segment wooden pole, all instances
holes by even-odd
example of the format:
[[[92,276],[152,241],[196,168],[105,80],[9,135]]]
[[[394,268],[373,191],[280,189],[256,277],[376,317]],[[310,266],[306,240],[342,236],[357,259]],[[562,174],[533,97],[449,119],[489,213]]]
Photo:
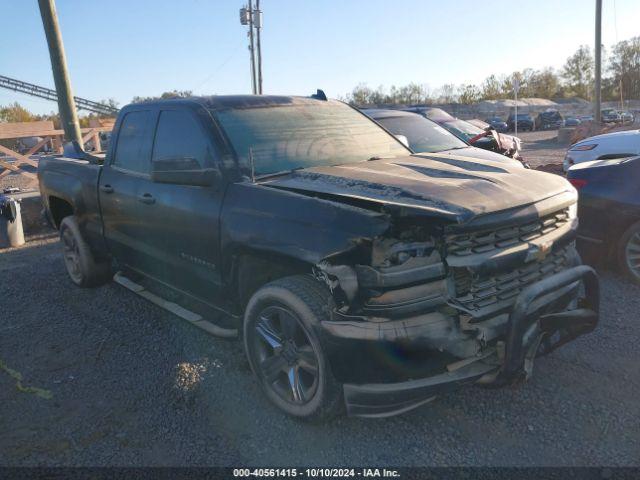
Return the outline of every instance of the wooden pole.
[[[38,0],[39,6],[49,50],[55,86],[57,92],[59,113],[61,118],[62,126],[68,141],[77,141],[82,148],[83,146],[82,138],[69,76],[66,63],[66,58],[61,34],[58,22],[54,0]]]

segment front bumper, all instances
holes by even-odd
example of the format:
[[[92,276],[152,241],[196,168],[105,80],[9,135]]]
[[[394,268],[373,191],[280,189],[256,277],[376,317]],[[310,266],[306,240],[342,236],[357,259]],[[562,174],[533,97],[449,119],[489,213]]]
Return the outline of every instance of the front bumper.
[[[469,383],[500,386],[528,377],[531,373],[532,363],[536,355],[548,353],[578,336],[592,331],[598,322],[599,310],[599,284],[595,271],[587,266],[576,266],[544,279],[525,288],[517,298],[509,318],[505,340],[473,357],[450,363],[443,372],[423,378],[394,383],[377,383],[367,384],[345,383],[344,393],[347,410],[350,415],[377,417],[399,414],[426,403],[435,395]],[[585,297],[575,309],[548,313],[545,298],[557,291],[578,285],[581,280],[584,287]],[[397,338],[398,331],[392,335]]]

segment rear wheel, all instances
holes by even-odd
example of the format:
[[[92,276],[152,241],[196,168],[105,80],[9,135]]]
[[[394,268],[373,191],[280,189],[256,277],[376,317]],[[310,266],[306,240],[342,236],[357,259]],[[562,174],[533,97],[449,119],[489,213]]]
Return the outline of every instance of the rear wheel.
[[[640,283],[640,222],[637,222],[630,227],[622,236],[618,249],[618,257],[621,268],[626,275],[632,280],[637,283]]]
[[[83,239],[76,221],[73,216],[68,216],[63,219],[60,225],[60,236],[63,247],[64,262],[68,274],[73,283],[81,287],[93,287],[101,285],[107,282],[110,277],[110,265],[107,263],[96,262],[87,244]]]
[[[315,329],[321,320],[327,318],[332,304],[332,299],[328,288],[309,275],[298,275],[277,280],[265,286],[253,295],[246,309],[244,321],[244,342],[246,354],[252,369],[267,397],[279,408],[290,415],[307,420],[323,420],[336,414],[342,406],[342,387],[333,377],[327,358]]]

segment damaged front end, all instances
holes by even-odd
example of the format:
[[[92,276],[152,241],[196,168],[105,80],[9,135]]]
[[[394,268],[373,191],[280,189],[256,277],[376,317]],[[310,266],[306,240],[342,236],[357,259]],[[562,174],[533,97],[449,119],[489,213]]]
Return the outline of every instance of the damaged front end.
[[[343,384],[349,414],[365,416],[382,416],[396,414],[418,406],[437,394],[467,383],[502,385],[530,376],[535,357],[594,329],[598,320],[598,281],[593,269],[582,265],[573,244],[577,224],[573,197],[560,203],[556,200],[540,202],[535,208],[480,217],[463,225],[443,222],[419,216],[395,215],[390,230],[369,242],[368,262],[349,262],[345,255],[318,263],[314,273],[332,289],[337,305],[330,320],[322,321],[321,332],[334,374]]]

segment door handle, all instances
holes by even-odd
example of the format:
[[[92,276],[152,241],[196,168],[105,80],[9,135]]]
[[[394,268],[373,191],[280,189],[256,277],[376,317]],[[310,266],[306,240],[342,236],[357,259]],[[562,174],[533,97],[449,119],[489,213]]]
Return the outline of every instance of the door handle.
[[[105,185],[100,186],[100,190],[105,193],[109,193],[107,194],[113,193],[114,190],[112,186],[107,184]]]
[[[148,193],[144,193],[144,194],[138,196],[138,200],[142,203],[147,204],[151,204],[155,203],[155,199],[152,195]]]

